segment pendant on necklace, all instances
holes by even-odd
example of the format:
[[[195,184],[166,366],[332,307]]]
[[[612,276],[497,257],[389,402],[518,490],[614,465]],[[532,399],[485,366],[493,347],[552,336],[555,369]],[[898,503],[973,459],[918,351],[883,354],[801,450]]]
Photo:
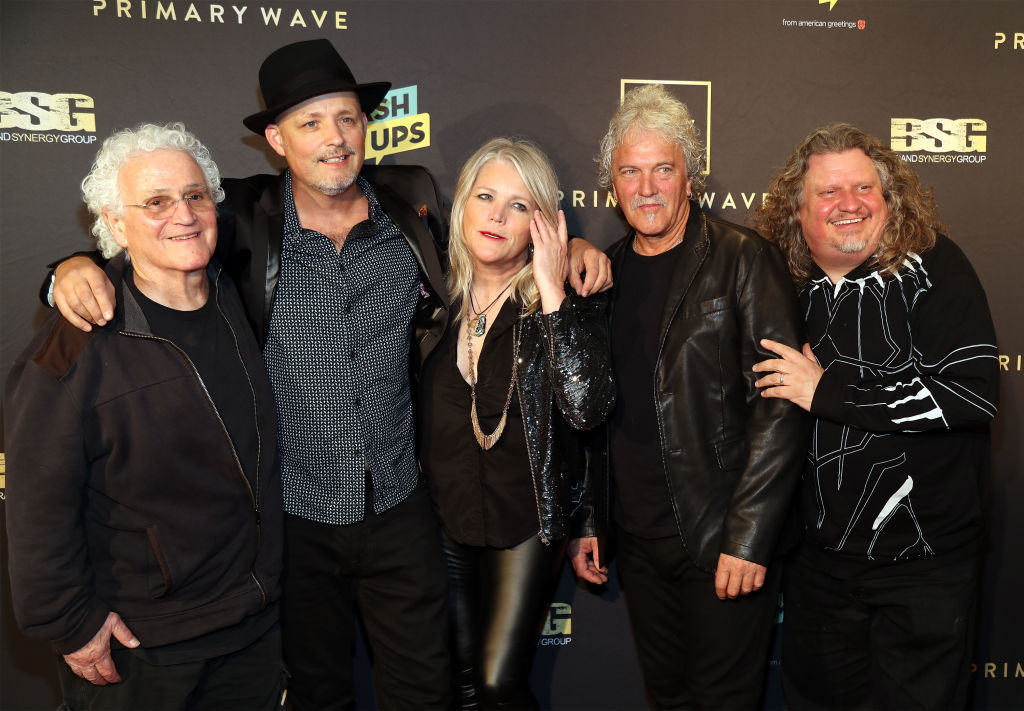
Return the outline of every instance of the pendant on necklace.
[[[474,328],[474,336],[480,337],[485,334],[486,324],[486,313],[482,313],[477,316]]]

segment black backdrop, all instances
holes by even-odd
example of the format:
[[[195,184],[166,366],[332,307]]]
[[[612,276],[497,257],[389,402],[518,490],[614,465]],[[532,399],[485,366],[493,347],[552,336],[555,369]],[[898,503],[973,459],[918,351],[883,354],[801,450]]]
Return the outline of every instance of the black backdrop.
[[[849,121],[888,140],[934,187],[953,236],[971,258],[988,292],[1002,353],[1002,408],[995,425],[994,470],[989,487],[990,543],[981,605],[973,704],[978,708],[1024,708],[1024,620],[1018,600],[1024,577],[1015,554],[1024,522],[1021,474],[1021,410],[1024,405],[1021,323],[1023,243],[1017,221],[1024,163],[1024,3],[1012,0],[732,0],[364,1],[0,0],[0,375],[5,373],[44,315],[35,295],[46,262],[90,243],[77,187],[103,137],[136,122],[182,120],[208,144],[226,176],[279,170],[280,162],[239,120],[258,109],[257,68],[268,52],[288,42],[325,36],[335,43],[361,81],[391,80],[396,88],[389,111],[373,126],[368,140],[373,161],[420,163],[433,170],[449,198],[459,165],[484,139],[501,134],[529,135],[550,153],[560,176],[570,228],[603,247],[623,234],[623,221],[596,182],[593,155],[620,94],[633,83],[664,82],[691,106],[710,148],[707,206],[714,214],[741,223],[790,149],[812,128],[835,119]],[[578,588],[566,572],[538,650],[534,681],[544,705],[557,708],[635,708],[644,703],[621,599],[614,584],[600,596]],[[0,592],[0,704],[4,708],[52,708],[57,702],[51,659],[43,647],[22,637],[11,620],[5,564]],[[766,706],[781,708],[774,668]]]

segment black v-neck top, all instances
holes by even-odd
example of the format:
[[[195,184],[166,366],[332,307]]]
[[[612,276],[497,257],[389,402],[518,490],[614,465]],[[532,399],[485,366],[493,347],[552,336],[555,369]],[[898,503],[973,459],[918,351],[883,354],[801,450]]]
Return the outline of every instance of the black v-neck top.
[[[484,451],[477,442],[471,424],[471,390],[457,366],[458,339],[466,337],[465,324],[460,321],[453,321],[423,367],[420,394],[422,425],[419,429],[421,465],[428,479],[435,506],[447,535],[456,542],[474,546],[511,547],[536,534],[539,525],[536,500],[526,445],[524,428],[517,393],[513,393],[503,434],[491,450]],[[489,323],[481,354],[474,349],[478,378],[476,389],[478,418],[484,434],[490,434],[498,424],[507,397],[511,374],[515,324],[520,315],[520,306],[507,299],[496,317]],[[455,303],[449,312],[456,316],[461,308]]]

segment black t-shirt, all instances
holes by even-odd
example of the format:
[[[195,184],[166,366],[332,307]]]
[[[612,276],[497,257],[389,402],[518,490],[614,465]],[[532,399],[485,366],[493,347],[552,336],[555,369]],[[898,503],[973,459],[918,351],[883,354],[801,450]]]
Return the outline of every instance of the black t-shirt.
[[[630,245],[626,247],[623,264],[616,281],[612,307],[611,336],[611,353],[617,388],[615,408],[609,422],[609,452],[616,496],[613,515],[617,524],[632,535],[648,538],[665,537],[678,534],[663,461],[656,413],[654,385],[659,343],[659,331],[671,277],[676,270],[681,269],[692,251],[683,243],[665,252],[651,257],[638,255]]]
[[[130,278],[129,285],[155,336],[168,340],[181,349],[189,358],[196,370],[231,438],[250,487],[256,489],[258,440],[254,394],[245,371],[233,334],[225,319],[220,313],[214,297],[215,287],[210,284],[210,297],[202,307],[193,311],[182,311],[166,307],[146,297]]]
[[[471,390],[457,366],[457,341],[465,336],[465,324],[459,321],[450,323],[443,337],[423,367],[420,399],[423,424],[420,428],[420,457],[441,522],[447,535],[458,543],[478,546],[511,547],[536,534],[539,528],[536,499],[526,445],[524,427],[517,393],[513,393],[503,434],[490,450],[484,451],[477,442],[471,426]],[[478,418],[483,433],[490,434],[499,422],[506,401],[512,371],[513,327],[520,315],[520,306],[508,299],[488,328],[481,354],[474,351],[474,358],[478,359],[476,392]],[[460,310],[457,303],[451,310],[453,316]]]

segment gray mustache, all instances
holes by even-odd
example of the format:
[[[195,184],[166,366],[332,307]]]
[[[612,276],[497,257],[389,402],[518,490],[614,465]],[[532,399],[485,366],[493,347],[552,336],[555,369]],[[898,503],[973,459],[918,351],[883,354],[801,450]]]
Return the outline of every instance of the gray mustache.
[[[663,207],[667,207],[667,200],[661,195],[647,198],[639,197],[634,199],[631,204],[631,209],[637,209],[646,205],[655,205]]]

